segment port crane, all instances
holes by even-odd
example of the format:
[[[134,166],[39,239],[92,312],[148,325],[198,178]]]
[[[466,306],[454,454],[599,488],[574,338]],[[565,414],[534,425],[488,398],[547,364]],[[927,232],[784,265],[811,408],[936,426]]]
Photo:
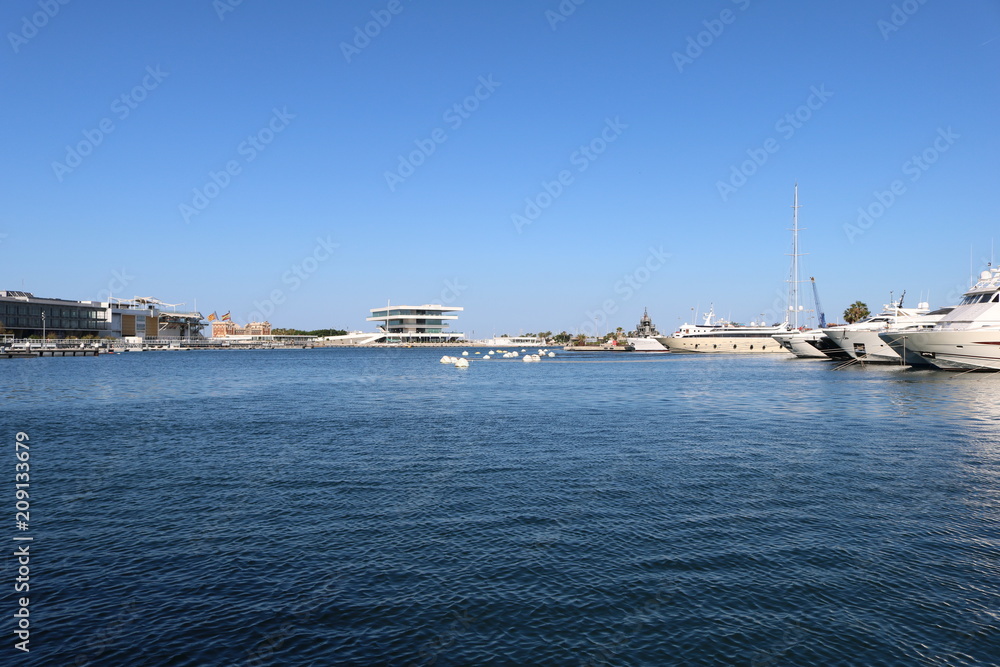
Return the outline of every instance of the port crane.
[[[821,305],[816,282],[814,277],[810,277],[813,292],[816,311],[818,319],[818,328],[824,328],[828,326],[825,318],[825,314]]]

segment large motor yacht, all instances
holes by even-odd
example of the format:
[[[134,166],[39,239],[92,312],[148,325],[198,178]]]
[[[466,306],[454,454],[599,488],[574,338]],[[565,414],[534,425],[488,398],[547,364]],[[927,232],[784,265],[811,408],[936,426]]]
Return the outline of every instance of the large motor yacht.
[[[774,335],[794,331],[788,322],[772,325],[754,322],[749,325],[739,325],[723,320],[715,321],[714,307],[705,316],[704,324],[684,324],[670,336],[661,336],[656,339],[672,352],[721,353],[786,353],[785,349],[772,338]]]
[[[932,365],[943,369],[1000,370],[1000,267],[989,268],[981,273],[979,279],[964,295],[960,303],[938,321],[932,328],[920,331],[886,332],[880,334],[880,339],[898,353],[919,358]]]

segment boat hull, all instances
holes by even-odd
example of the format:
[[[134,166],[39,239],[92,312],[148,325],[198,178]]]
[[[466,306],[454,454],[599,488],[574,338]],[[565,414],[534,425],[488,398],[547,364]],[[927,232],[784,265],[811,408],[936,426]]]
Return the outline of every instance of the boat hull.
[[[781,333],[773,336],[774,340],[787,350],[796,356],[802,358],[809,358],[828,359],[828,356],[817,347],[812,341],[818,341],[826,336],[822,332],[810,331]]]
[[[899,334],[893,339],[886,341],[901,349],[905,345],[909,353],[917,355],[926,363],[945,370],[1000,370],[1000,328],[993,327],[970,330],[939,330]],[[882,334],[888,340],[892,334]]]
[[[788,354],[788,352],[770,336],[739,337],[677,336],[666,336],[655,338],[671,352],[686,353],[758,354],[769,354],[773,353]]]
[[[879,338],[879,332],[872,330],[850,330],[845,328],[825,329],[825,334],[841,348],[850,358],[865,362],[888,363],[902,364],[901,356]]]
[[[643,352],[665,352],[670,351],[654,337],[631,337],[626,340],[634,349],[634,351]]]

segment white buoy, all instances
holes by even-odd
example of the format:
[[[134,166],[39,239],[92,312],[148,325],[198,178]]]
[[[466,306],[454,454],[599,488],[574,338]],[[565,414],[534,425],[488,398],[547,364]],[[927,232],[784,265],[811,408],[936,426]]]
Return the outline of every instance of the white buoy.
[[[494,355],[496,352],[493,350],[491,350],[487,353],[490,355]]]
[[[551,358],[556,356],[554,352],[549,352],[547,356]]]
[[[484,360],[487,360],[491,358],[490,355],[485,355],[481,358]]]
[[[440,363],[444,364],[448,363],[452,363],[454,362],[453,358],[447,355],[441,357],[440,362]]]
[[[468,368],[470,365],[467,359],[462,358],[458,358],[454,364],[456,368]]]
[[[463,351],[462,354],[462,356],[469,356],[469,355],[468,351]]]
[[[534,361],[531,356],[532,355],[525,355],[522,359],[523,362],[530,362]]]

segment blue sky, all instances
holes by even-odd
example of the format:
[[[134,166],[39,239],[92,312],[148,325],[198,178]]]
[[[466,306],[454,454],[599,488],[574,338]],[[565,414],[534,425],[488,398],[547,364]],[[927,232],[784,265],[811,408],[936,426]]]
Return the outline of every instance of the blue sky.
[[[959,294],[999,237],[1000,4],[994,0],[797,2],[718,0],[711,2],[489,2],[196,0],[98,3],[12,0],[0,6],[4,154],[0,195],[0,287],[65,298],[142,295],[247,319],[262,314],[278,327],[365,329],[368,310],[386,303],[445,302],[465,308],[457,328],[477,336],[528,331],[633,328],[645,306],[663,331],[709,306],[738,321],[777,317],[789,272],[792,185],[799,184],[803,278],[815,276],[828,317],[858,298],[875,307],[905,289],[910,305],[922,296],[938,306]]]

